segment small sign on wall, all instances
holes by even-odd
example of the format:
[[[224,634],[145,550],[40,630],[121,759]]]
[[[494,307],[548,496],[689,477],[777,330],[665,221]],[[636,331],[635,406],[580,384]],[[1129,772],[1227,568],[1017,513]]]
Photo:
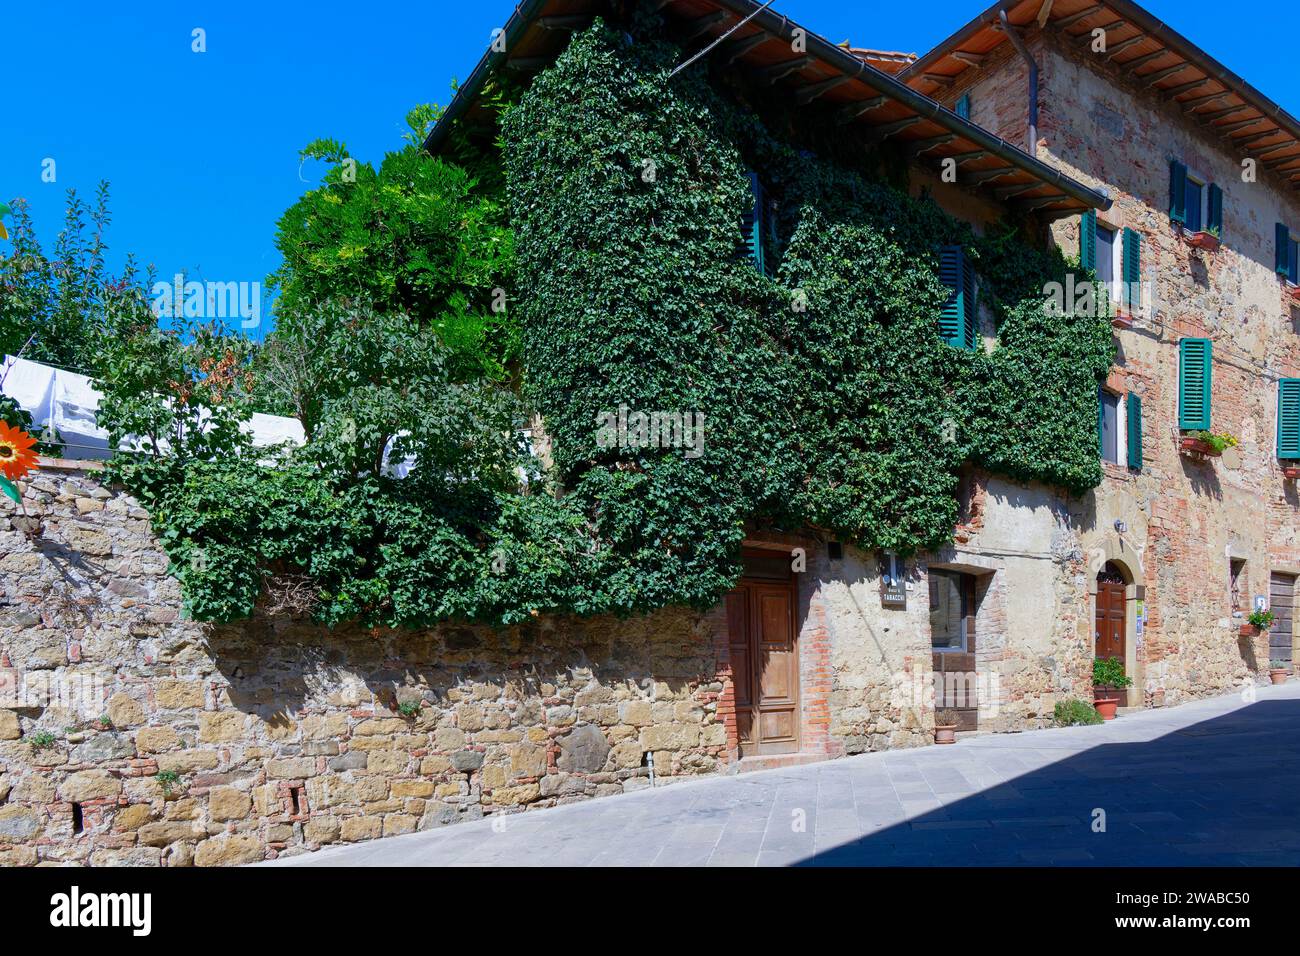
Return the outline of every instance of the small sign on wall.
[[[1268,609],[1268,600],[1266,595],[1255,595],[1253,601],[1253,606],[1255,611],[1264,611]]]
[[[886,553],[882,555],[881,565],[882,605],[896,607],[906,607],[906,601],[905,562],[900,560],[896,554]]]

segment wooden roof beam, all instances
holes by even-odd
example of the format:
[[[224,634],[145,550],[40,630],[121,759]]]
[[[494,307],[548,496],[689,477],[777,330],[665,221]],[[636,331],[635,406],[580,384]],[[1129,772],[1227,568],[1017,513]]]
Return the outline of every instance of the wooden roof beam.
[[[1210,123],[1246,109],[1254,109],[1247,104],[1243,103],[1220,110],[1204,114],[1197,114],[1196,118],[1201,121]]]
[[[1163,48],[1152,53],[1137,57],[1130,61],[1123,62],[1118,64],[1121,68],[1131,73],[1140,68],[1148,63],[1168,55],[1171,51],[1166,48]]]
[[[1060,29],[1064,30],[1076,23],[1092,15],[1101,11],[1105,8],[1103,4],[1096,4],[1079,12],[1056,21],[1055,25]]]
[[[1103,34],[1109,34],[1110,31],[1117,30],[1126,25],[1126,21],[1122,19],[1118,19],[1099,28],[1092,28],[1076,37],[1085,45],[1091,43],[1095,29],[1103,30]]]
[[[950,87],[955,83],[955,78],[938,74],[927,73],[922,75],[921,79],[946,87]]]
[[[784,62],[756,69],[756,74],[770,85],[774,84],[779,80],[792,73],[805,68],[814,62],[814,58],[808,54]]]
[[[977,150],[943,158],[953,160],[959,166],[967,162],[976,161],[984,158],[989,154],[984,150]]]
[[[1228,124],[1223,126],[1217,127],[1217,131],[1222,135],[1227,135],[1255,125],[1265,120],[1265,117],[1257,117]],[[1277,131],[1273,131],[1264,135],[1275,135]]]
[[[923,140],[921,140],[909,145],[907,152],[910,157],[915,158],[930,150],[949,143],[956,138],[955,134],[950,133]]]
[[[688,43],[710,30],[714,26],[729,19],[731,15],[728,11],[719,10],[701,16],[683,25],[681,34],[679,36],[679,42]]]
[[[964,51],[956,50],[948,54],[953,58],[974,67],[979,67],[987,57],[987,54],[979,54],[971,53]]]
[[[734,41],[721,48],[720,55],[729,66],[739,58],[770,39],[770,35],[761,31],[759,33]]]
[[[559,15],[540,17],[537,22],[544,29],[555,31],[571,31],[584,29],[592,23],[595,15]]]
[[[904,130],[922,121],[922,116],[913,116],[883,124],[873,129],[870,134],[870,139],[874,142],[879,142]]]
[[[836,122],[842,125],[852,122],[865,113],[880,107],[886,102],[885,96],[878,96],[854,103],[847,104],[839,109],[836,116]]]
[[[1246,150],[1247,153],[1253,156],[1257,159],[1264,159],[1278,152],[1294,147],[1298,141],[1294,138],[1282,143],[1273,144],[1260,150]]]
[[[1132,46],[1136,45],[1146,39],[1145,35],[1141,34],[1122,41],[1108,48],[1107,55],[1108,59],[1112,59],[1120,53]]]
[[[1008,187],[1000,187],[993,190],[995,195],[1000,201],[1004,201],[1013,197],[1040,187],[1041,183],[1035,182],[1027,184],[1019,184]]]
[[[1216,102],[1232,95],[1232,91],[1228,90],[1224,90],[1217,93],[1198,96],[1180,103],[1186,111],[1193,111],[1201,106]],[[1205,82],[1210,82],[1208,77]]]
[[[1148,86],[1153,86],[1162,80],[1181,72],[1193,65],[1187,62],[1184,62],[1178,65],[1158,71],[1156,73],[1140,77]]]
[[[978,184],[993,180],[1017,172],[1016,167],[1010,166],[986,170],[982,170],[971,173],[966,178],[966,182]],[[1041,183],[1035,183],[1035,185],[1041,185]]]
[[[1060,194],[1053,196],[1041,197],[1024,200],[1020,200],[1015,203],[1017,207],[1026,210],[1032,210],[1047,205],[1060,202],[1068,198]]]
[[[841,75],[799,89],[795,95],[797,105],[806,105],[828,92],[849,81],[851,78],[846,75]]]

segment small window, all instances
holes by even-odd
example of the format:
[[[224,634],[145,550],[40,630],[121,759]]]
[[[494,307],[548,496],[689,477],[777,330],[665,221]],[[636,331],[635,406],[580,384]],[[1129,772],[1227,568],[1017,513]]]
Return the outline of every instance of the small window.
[[[931,569],[928,574],[930,603],[929,613],[932,647],[934,651],[965,652],[971,647],[974,633],[974,578],[970,575],[948,570]]]
[[[1232,611],[1242,610],[1242,591],[1244,590],[1245,578],[1244,574],[1246,562],[1242,559],[1230,559],[1230,598]]]
[[[1115,230],[1099,223],[1096,228],[1096,271],[1098,280],[1102,282],[1113,302],[1117,299],[1115,287],[1116,268],[1115,259],[1117,243]]]
[[[971,99],[969,94],[965,94],[958,99],[955,105],[955,111],[958,116],[964,119],[969,120],[971,116]]]
[[[1119,413],[1120,397],[1102,388],[1099,392],[1099,405],[1098,420],[1101,456],[1104,461],[1118,464],[1120,460]]]
[[[1198,232],[1203,230],[1206,219],[1204,206],[1206,193],[1205,183],[1197,179],[1193,174],[1189,173],[1186,178],[1186,227],[1189,231]]]
[[[1290,238],[1288,246],[1288,280],[1294,285],[1300,285],[1300,241],[1295,238]]]
[[[1279,223],[1276,226],[1276,270],[1279,276],[1294,285],[1300,285],[1300,244],[1285,224]]]

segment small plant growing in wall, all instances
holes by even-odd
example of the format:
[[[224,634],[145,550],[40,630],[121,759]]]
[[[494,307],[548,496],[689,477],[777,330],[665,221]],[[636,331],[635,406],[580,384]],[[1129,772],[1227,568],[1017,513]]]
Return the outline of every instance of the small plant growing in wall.
[[[173,788],[178,784],[180,777],[179,773],[174,770],[160,770],[157,775],[157,779],[163,793],[164,797],[170,797],[173,792]]]
[[[111,730],[115,728],[110,717],[106,714],[101,714],[95,722],[98,728],[102,730]]]
[[[29,736],[29,743],[34,750],[43,750],[51,748],[55,744],[56,738],[54,734],[48,731],[39,731]]]
[[[1054,709],[1054,720],[1058,726],[1094,725],[1102,723],[1103,719],[1095,707],[1077,699],[1070,699],[1057,702]]]
[[[398,703],[397,708],[398,712],[403,716],[407,718],[413,718],[418,715],[421,709],[421,702],[417,700],[406,700]]]

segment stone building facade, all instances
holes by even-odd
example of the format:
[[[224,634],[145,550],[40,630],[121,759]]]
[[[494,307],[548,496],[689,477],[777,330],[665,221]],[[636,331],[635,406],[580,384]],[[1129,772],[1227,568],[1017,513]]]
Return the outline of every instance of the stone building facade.
[[[1088,565],[1072,584],[1059,588],[1054,643],[1091,642],[1097,616],[1098,574],[1117,573],[1123,580],[1126,671],[1135,679],[1129,705],[1169,703],[1224,692],[1259,679],[1277,656],[1293,668],[1295,636],[1291,612],[1299,568],[1300,498],[1278,455],[1278,382],[1300,374],[1300,313],[1291,284],[1277,275],[1277,223],[1300,227],[1300,202],[1290,161],[1279,174],[1265,162],[1291,134],[1251,119],[1276,110],[1253,109],[1253,93],[1232,95],[1246,85],[1187,42],[1157,29],[1144,10],[1124,0],[1099,5],[1070,0],[1054,4],[1015,3],[1013,21],[1038,69],[1038,158],[1113,198],[1111,207],[1096,214],[1097,241],[1115,240],[1111,274],[1121,280],[1124,232],[1139,236],[1142,301],[1116,328],[1116,364],[1103,389],[1116,409],[1117,461],[1106,461],[1104,483],[1081,503],[1026,489],[1008,490],[1001,515],[986,515],[984,537],[998,524],[1046,537],[1062,511]],[[1014,142],[1026,141],[1030,81],[1028,65],[1003,32],[980,33],[997,15],[992,9],[901,73],[913,88],[969,110],[972,120]],[[1239,440],[1219,457],[1184,453],[1180,423],[1180,340],[1208,339],[1212,350],[1211,429]],[[1207,204],[1209,183],[1222,190],[1222,237],[1216,248],[1198,247],[1192,228],[1171,218],[1172,165],[1185,167]],[[1067,255],[1080,256],[1085,219],[1070,217],[1054,222],[1050,237]],[[1279,615],[1271,634],[1250,629],[1245,618],[1261,602]],[[1130,434],[1127,407],[1136,397],[1142,411],[1140,438]],[[1141,468],[1130,467],[1125,451],[1140,441]],[[954,74],[954,49],[965,65]],[[980,45],[982,56],[960,52]]]
[[[1131,706],[1172,704],[1261,680],[1271,652],[1268,635],[1239,635],[1241,604],[1300,573],[1296,486],[1283,478],[1274,450],[1277,379],[1300,375],[1296,317],[1272,268],[1273,223],[1300,221],[1296,197],[1278,180],[1239,183],[1239,158],[1164,100],[1062,39],[1051,26],[1024,34],[1040,68],[1039,159],[1115,199],[1096,214],[1101,227],[1140,233],[1150,305],[1116,333],[1117,363],[1105,387],[1122,402],[1140,396],[1142,468],[1107,462],[1102,486],[1082,498],[973,471],[962,482],[962,518],[949,548],[903,561],[817,536],[755,534],[746,544],[747,577],[711,612],[669,609],[638,619],[539,620],[511,629],[448,626],[424,631],[324,629],[280,612],[240,624],[210,628],[182,619],[180,592],[138,503],[85,468],[48,463],[24,488],[30,522],[5,517],[0,532],[0,864],[230,864],[667,784],[693,776],[930,743],[937,701],[958,708],[965,730],[1012,731],[1046,726],[1058,700],[1089,697],[1100,605],[1122,626]],[[1012,143],[1025,138],[1025,64],[1005,42],[954,82],[936,89],[924,83],[925,56],[898,76],[950,106],[965,96],[972,120]],[[1214,427],[1241,438],[1221,459],[1193,459],[1178,451],[1179,338],[1206,338],[1214,343]],[[1218,250],[1193,249],[1163,207],[1172,155],[1223,187],[1225,234]],[[946,181],[926,162],[914,158],[911,185],[980,230],[1006,216],[1005,201]],[[1075,215],[1045,225],[1044,237],[1077,254],[1081,220]],[[754,684],[771,677],[768,702],[756,704]]]

